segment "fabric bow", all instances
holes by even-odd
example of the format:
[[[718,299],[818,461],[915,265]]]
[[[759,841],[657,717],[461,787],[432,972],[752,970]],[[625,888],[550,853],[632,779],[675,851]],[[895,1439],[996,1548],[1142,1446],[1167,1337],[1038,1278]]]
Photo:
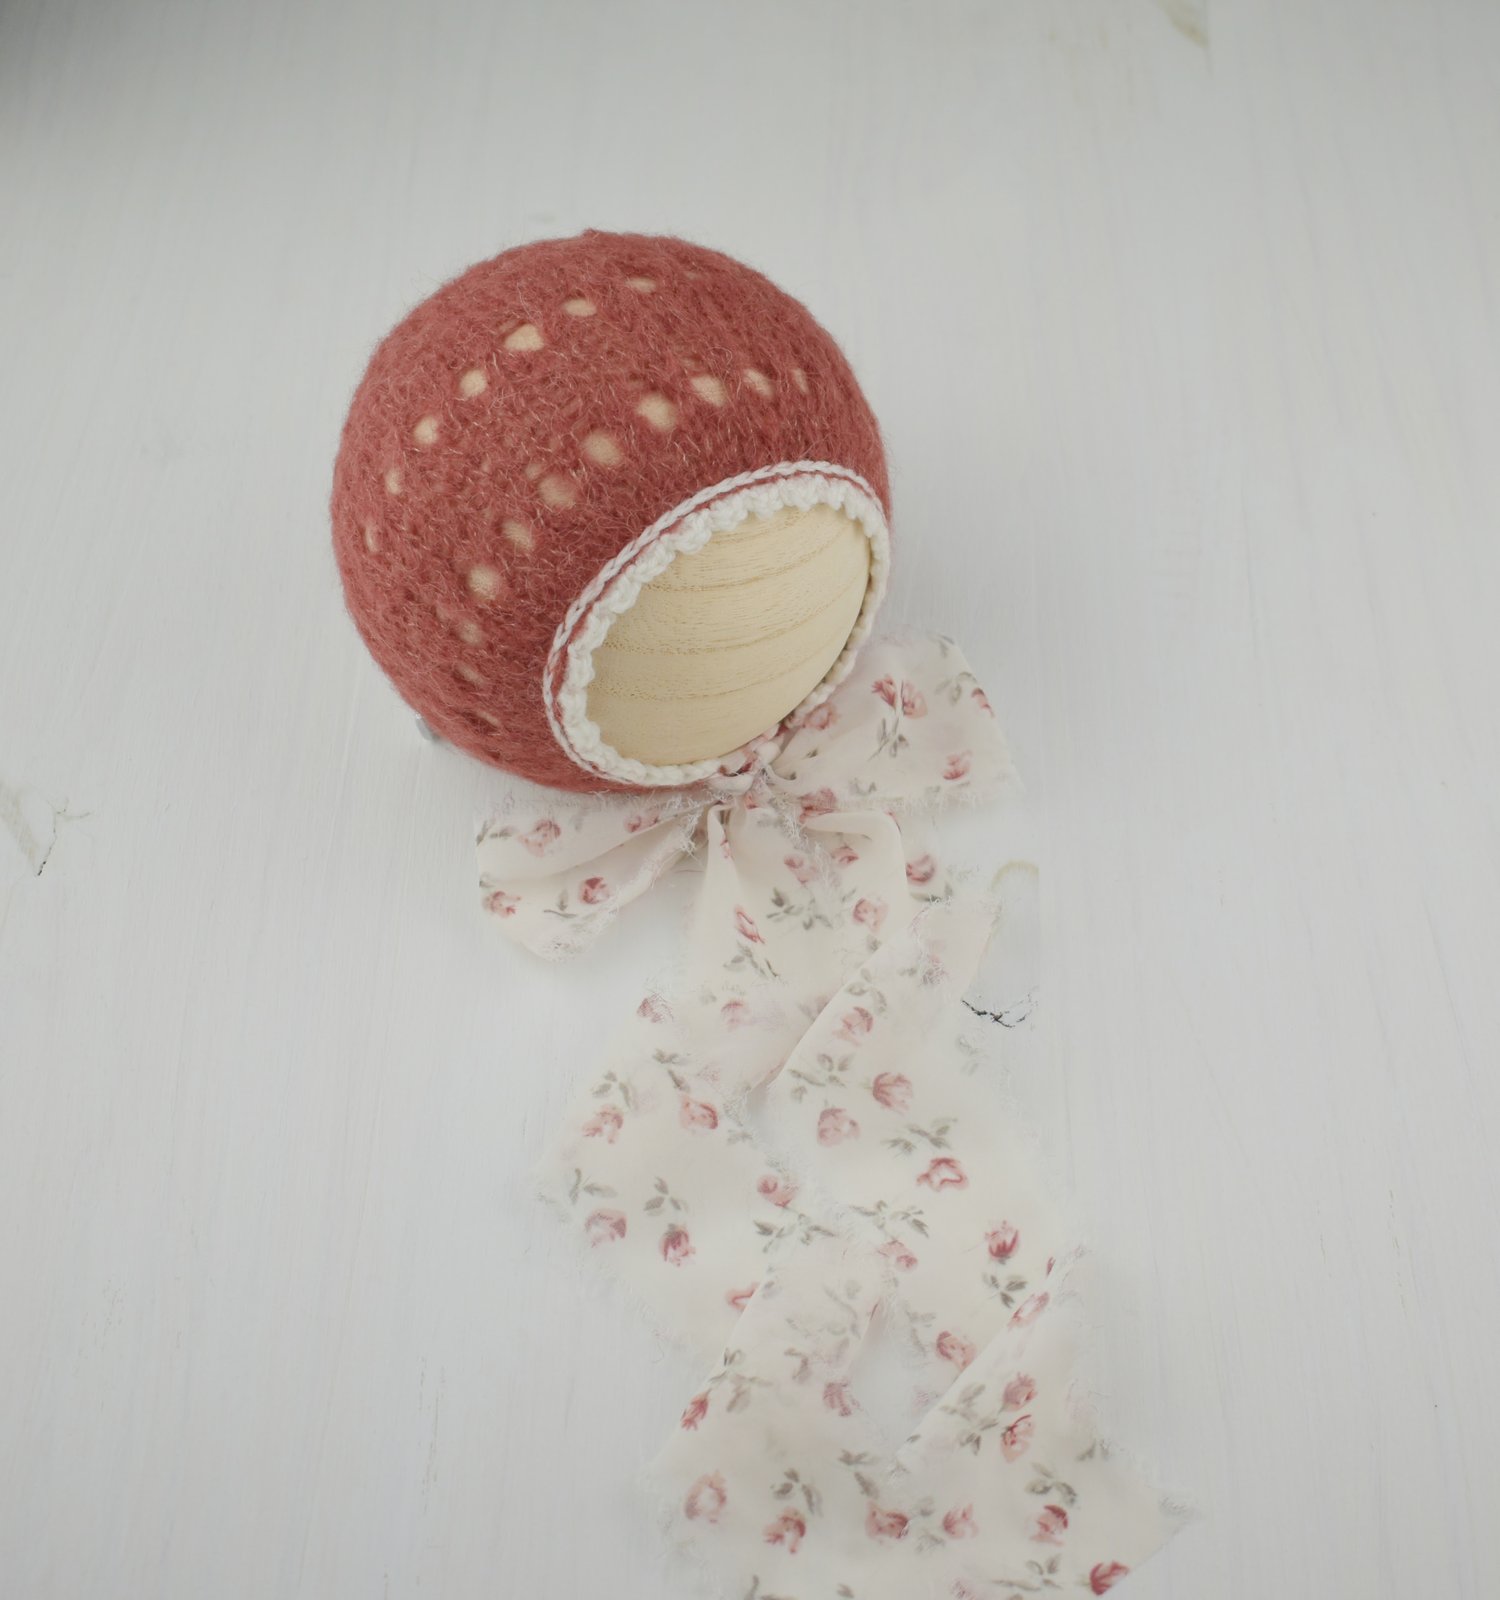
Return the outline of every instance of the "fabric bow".
[[[872,642],[840,688],[796,727],[761,741],[746,769],[659,799],[643,794],[600,795],[582,802],[554,797],[535,805],[514,799],[484,826],[478,837],[481,901],[511,938],[544,958],[571,956],[589,944],[620,909],[642,895],[661,875],[702,847],[712,815],[731,849],[747,814],[769,810],[790,843],[806,833],[864,833],[873,814],[917,819],[955,802],[991,798],[1015,775],[985,693],[954,642],[933,636],[905,644],[890,639]]]
[[[1014,774],[985,697],[955,644],[932,640],[874,643],[839,690],[794,729],[761,743],[745,769],[671,796],[613,795],[534,808],[516,800],[479,835],[483,903],[510,937],[547,957],[576,952],[663,873],[688,856],[701,868],[687,957],[676,980],[648,993],[588,1070],[537,1172],[538,1187],[576,1244],[622,1284],[659,1330],[691,1351],[701,1378],[651,1471],[672,1540],[714,1569],[732,1595],[1007,1600],[1047,1587],[1103,1594],[1176,1525],[1149,1488],[1109,1457],[1071,1400],[1073,1344],[1057,1309],[1074,1250],[985,1067],[998,1039],[1022,1048],[1026,1006],[997,1030],[962,1003],[994,936],[1007,888],[965,886],[941,866],[928,819],[948,805],[993,796]],[[882,1324],[899,1340],[912,1433],[893,1453],[862,1413],[862,1349]]]

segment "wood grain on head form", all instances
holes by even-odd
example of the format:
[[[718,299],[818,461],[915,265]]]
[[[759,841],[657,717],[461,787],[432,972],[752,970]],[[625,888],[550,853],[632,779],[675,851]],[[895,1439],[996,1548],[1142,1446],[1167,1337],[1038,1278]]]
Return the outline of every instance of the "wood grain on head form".
[[[680,556],[647,586],[594,653],[595,675],[588,694],[588,712],[608,744],[622,756],[661,766],[722,756],[772,728],[818,686],[836,661],[858,618],[869,578],[870,544],[856,522],[834,507],[804,509],[789,508],[715,535],[700,551]]]

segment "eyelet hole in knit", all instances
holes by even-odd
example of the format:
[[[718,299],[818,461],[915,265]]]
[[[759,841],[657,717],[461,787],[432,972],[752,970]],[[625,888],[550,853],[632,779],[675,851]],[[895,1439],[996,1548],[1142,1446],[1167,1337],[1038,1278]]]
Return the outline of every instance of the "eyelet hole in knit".
[[[514,519],[507,519],[502,525],[502,534],[512,545],[521,550],[529,552],[535,548],[535,539],[530,529],[523,523]]]
[[[504,588],[504,577],[497,568],[484,564],[477,564],[469,569],[466,575],[466,585],[470,593],[482,601],[492,601],[500,596]]]
[[[432,415],[425,415],[418,420],[413,428],[413,439],[416,444],[425,448],[436,443],[439,432],[439,423],[437,417]]]
[[[470,619],[462,619],[457,626],[458,635],[467,645],[476,646],[482,643],[484,638],[483,631],[477,623]]]
[[[621,448],[612,436],[602,431],[596,431],[588,435],[582,442],[582,451],[588,459],[599,466],[612,467],[619,465],[625,459]]]
[[[698,396],[712,406],[721,407],[727,402],[727,392],[720,378],[707,374],[700,374],[690,378],[690,385]]]
[[[462,398],[471,399],[483,394],[489,385],[486,375],[482,369],[476,367],[468,370],[461,376],[458,385],[458,392]]]
[[[597,312],[597,307],[593,301],[586,296],[575,296],[563,302],[563,309],[566,314],[578,318],[585,318],[593,316]]]
[[[397,496],[402,493],[403,483],[402,471],[397,467],[390,467],[384,474],[384,486],[388,495]]]
[[[674,428],[677,422],[677,409],[671,400],[657,391],[642,395],[634,410],[653,428],[661,432],[667,432]]]
[[[753,367],[744,369],[743,376],[745,383],[753,390],[764,398],[771,398],[774,394],[774,386],[769,378],[761,371]]]
[[[530,352],[543,348],[545,342],[539,328],[535,324],[527,322],[517,326],[506,335],[502,341],[505,349],[514,352]]]
[[[652,293],[657,287],[656,279],[646,276],[632,276],[625,279],[625,285],[636,292],[644,294]]]
[[[793,383],[801,393],[805,395],[809,392],[809,383],[806,372],[800,367],[792,368],[791,376]]]
[[[366,549],[372,554],[378,553],[380,546],[379,530],[374,523],[366,523],[363,529],[363,536]]]
[[[559,510],[569,508],[575,504],[578,496],[578,489],[571,479],[559,473],[548,473],[538,480],[537,488],[539,496],[548,507]]]

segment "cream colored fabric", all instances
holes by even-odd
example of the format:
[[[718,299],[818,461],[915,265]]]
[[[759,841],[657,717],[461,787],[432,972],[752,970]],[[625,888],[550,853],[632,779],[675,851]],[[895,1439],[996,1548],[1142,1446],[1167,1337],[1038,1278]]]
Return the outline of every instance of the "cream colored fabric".
[[[625,757],[656,764],[688,762],[722,756],[773,728],[815,688],[835,663],[859,616],[871,568],[869,543],[858,524],[838,508],[818,506],[805,510],[790,507],[718,534],[700,551],[680,556],[644,590],[596,651],[587,709],[608,745]]]
[[[951,640],[871,644],[833,695],[738,774],[666,796],[599,795],[580,802],[522,793],[480,833],[483,904],[508,936],[547,957],[574,953],[679,860],[702,875],[680,978],[648,995],[597,1062],[578,1065],[579,1091],[538,1176],[571,1235],[669,1335],[695,1352],[702,1376],[650,1472],[672,1541],[694,1555],[734,1600],[1024,1600],[1104,1595],[1173,1531],[1177,1517],[1105,1444],[1078,1398],[1070,1233],[994,1080],[1003,1062],[1022,1070],[1035,980],[1033,870],[1016,864],[988,892],[945,866],[935,818],[1011,788],[1011,764],[981,688]],[[983,1017],[962,1003],[993,938],[998,960]],[[901,1407],[888,1439],[861,1404],[880,1393]],[[879,1377],[880,1338],[900,1368]]]

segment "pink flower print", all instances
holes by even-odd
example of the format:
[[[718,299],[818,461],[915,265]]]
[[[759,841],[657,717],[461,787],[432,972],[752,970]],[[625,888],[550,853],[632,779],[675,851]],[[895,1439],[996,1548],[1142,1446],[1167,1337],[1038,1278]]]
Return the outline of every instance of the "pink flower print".
[[[924,854],[908,862],[906,866],[906,877],[911,886],[922,886],[930,883],[936,874],[937,866],[935,859],[931,854]]]
[[[670,1007],[661,996],[652,994],[643,998],[637,1009],[637,1015],[651,1023],[660,1023],[670,1020],[672,1015]]]
[[[865,1526],[870,1538],[898,1541],[906,1536],[909,1518],[903,1513],[882,1508],[871,1500],[867,1513]]]
[[[970,692],[970,699],[985,712],[992,712],[992,707],[983,689],[976,685]]]
[[[872,691],[888,705],[894,708],[897,703],[899,695],[897,684],[891,676],[887,675],[876,681],[872,686]]]
[[[817,1138],[819,1143],[825,1146],[831,1146],[859,1137],[859,1124],[843,1108],[827,1107],[820,1113],[817,1126]]]
[[[800,1514],[791,1510],[784,1510],[778,1518],[766,1526],[763,1532],[765,1542],[769,1544],[785,1544],[788,1553],[795,1554],[807,1532],[806,1522]]]
[[[513,916],[520,902],[520,898],[503,890],[496,889],[484,899],[484,908],[489,912],[503,918]]]
[[[694,1132],[708,1132],[717,1128],[719,1120],[717,1112],[710,1104],[683,1096],[680,1109],[680,1122],[683,1127]]]
[[[856,1405],[849,1393],[849,1380],[837,1380],[826,1383],[823,1390],[823,1402],[826,1408],[843,1417],[849,1417],[856,1409]]]
[[[760,1178],[757,1184],[757,1192],[773,1205],[784,1208],[790,1204],[797,1192],[796,1186],[786,1181],[778,1175],[769,1173]]]
[[[746,909],[741,906],[735,906],[734,915],[737,930],[740,936],[749,943],[764,944],[755,922]]]
[[[535,823],[528,833],[521,836],[520,843],[534,855],[541,856],[549,845],[561,836],[561,829],[557,823],[549,818],[542,818]]]
[[[653,809],[633,814],[625,822],[626,831],[631,834],[646,830],[657,825],[661,819],[659,811]]]
[[[950,1510],[943,1518],[943,1528],[948,1537],[955,1539],[977,1536],[978,1530],[974,1520],[972,1503]]]
[[[861,898],[853,908],[852,917],[855,922],[868,927],[873,931],[878,931],[886,917],[888,908],[884,902],[878,899]]]
[[[919,1264],[918,1259],[905,1244],[896,1239],[889,1239],[878,1249],[877,1253],[891,1260],[897,1269],[903,1271],[911,1271]]]
[[[919,974],[921,984],[925,987],[934,987],[940,985],[947,977],[947,970],[941,958],[937,953],[929,951],[922,954]]]
[[[1032,1442],[1035,1431],[1034,1418],[1029,1413],[1022,1415],[1001,1431],[1000,1444],[1002,1454],[1007,1462],[1013,1462],[1025,1454]]]
[[[729,1028],[739,1028],[750,1021],[750,1008],[746,1000],[734,998],[727,1001],[720,1007],[721,1017]]]
[[[824,787],[809,793],[801,798],[799,805],[799,817],[804,823],[814,817],[830,814],[838,808],[838,799],[832,788]]]
[[[936,1343],[936,1350],[939,1357],[952,1363],[961,1371],[967,1368],[975,1358],[977,1353],[976,1348],[970,1341],[951,1331],[944,1331],[939,1333]]]
[[[1035,1519],[1030,1537],[1037,1542],[1061,1545],[1062,1540],[1061,1536],[1068,1526],[1068,1515],[1064,1507],[1049,1504],[1044,1506]]]
[[[680,1420],[680,1428],[693,1432],[707,1414],[709,1407],[709,1395],[704,1392],[694,1396],[685,1409]]]
[[[927,709],[925,698],[917,688],[909,682],[903,680],[900,690],[901,707],[904,715],[910,718],[919,718],[926,715]]]
[[[623,1115],[620,1109],[612,1105],[604,1105],[583,1125],[583,1133],[585,1137],[602,1139],[612,1145],[623,1125]]]
[[[727,1304],[738,1312],[743,1312],[759,1286],[757,1282],[742,1289],[733,1289],[727,1292],[725,1298]]]
[[[804,855],[792,854],[784,857],[784,864],[799,884],[805,887],[816,877],[816,868]]]
[[[903,1113],[909,1111],[913,1086],[909,1079],[901,1074],[885,1072],[876,1076],[871,1088],[871,1092],[876,1101],[888,1109]]]
[[[596,1246],[602,1243],[617,1241],[626,1237],[627,1221],[625,1215],[617,1210],[599,1209],[591,1213],[585,1223],[585,1232],[592,1245]]]
[[[874,1017],[864,1006],[856,1006],[843,1016],[836,1037],[851,1044],[857,1044],[872,1031],[874,1024]]]
[[[1037,1388],[1034,1378],[1026,1374],[1019,1374],[1007,1384],[1002,1396],[1002,1409],[1008,1411],[1020,1410],[1024,1406],[1029,1404],[1036,1398]]]
[[[1094,1595],[1103,1595],[1118,1582],[1129,1573],[1130,1569],[1119,1561],[1111,1561],[1107,1563],[1098,1563],[1091,1570],[1089,1576],[1090,1589]]]
[[[972,764],[971,755],[965,751],[950,755],[946,761],[943,773],[944,781],[954,782],[961,780],[969,774]]]
[[[990,1257],[999,1262],[1005,1262],[1014,1254],[1019,1244],[1019,1234],[1017,1229],[1007,1222],[1002,1222],[998,1228],[989,1231],[986,1235],[987,1246]]]
[[[936,1192],[949,1188],[967,1188],[968,1180],[965,1171],[956,1159],[948,1157],[939,1157],[934,1159],[916,1181],[919,1185],[924,1185]]]
[[[602,904],[610,898],[611,892],[606,882],[602,877],[595,876],[586,879],[580,884],[578,892],[580,900],[585,904],[590,906]]]
[[[831,700],[825,700],[822,704],[816,707],[803,718],[801,726],[818,731],[823,731],[833,726],[838,720],[838,712]]]
[[[1013,1326],[1026,1326],[1035,1321],[1048,1304],[1051,1297],[1045,1292],[1030,1296],[1014,1313],[1010,1321]]]
[[[717,1522],[727,1502],[727,1489],[721,1473],[713,1472],[699,1477],[690,1488],[684,1500],[684,1514],[690,1520],[701,1520],[713,1524]]]
[[[682,1265],[694,1256],[695,1251],[687,1231],[679,1226],[668,1227],[662,1238],[659,1249],[663,1259],[666,1263],[676,1266]]]

